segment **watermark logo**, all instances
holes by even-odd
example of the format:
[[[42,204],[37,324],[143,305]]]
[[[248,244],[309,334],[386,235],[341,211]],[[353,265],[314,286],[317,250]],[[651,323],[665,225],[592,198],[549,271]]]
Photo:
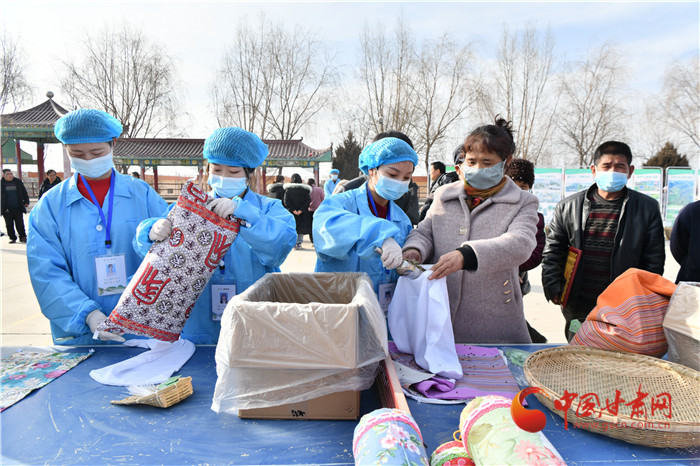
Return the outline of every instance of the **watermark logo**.
[[[651,420],[649,415],[658,417],[660,415],[668,419],[672,419],[672,398],[669,392],[659,393],[649,398],[649,393],[643,391],[641,383],[636,391],[634,399],[628,401],[621,397],[621,390],[616,390],[614,399],[603,398],[594,392],[582,394],[565,390],[561,398],[554,400],[554,409],[562,412],[567,431],[569,422],[568,415],[570,410],[575,413],[577,419],[573,423],[575,428],[602,429],[631,427],[640,428],[668,429],[671,425],[663,420]],[[527,395],[538,393],[552,399],[541,387],[527,387],[516,394],[511,404],[511,415],[517,426],[526,431],[534,433],[541,431],[546,426],[546,415],[538,409],[527,409],[522,405]],[[617,417],[623,409],[629,412],[628,422],[619,421],[615,424],[592,420],[596,418],[601,418],[604,413]],[[583,422],[580,418],[590,419]],[[574,404],[578,398],[578,403]]]
[[[511,415],[516,425],[520,428],[528,432],[535,433],[541,431],[546,426],[546,415],[541,410],[535,409],[528,409],[523,406],[523,402],[527,395],[537,393],[549,397],[547,393],[540,387],[528,387],[517,393],[511,404]]]

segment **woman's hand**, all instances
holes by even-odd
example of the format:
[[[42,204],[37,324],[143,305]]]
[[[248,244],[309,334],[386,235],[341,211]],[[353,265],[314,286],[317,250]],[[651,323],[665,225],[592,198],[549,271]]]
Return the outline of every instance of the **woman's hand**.
[[[464,263],[464,257],[461,252],[456,250],[443,255],[439,258],[438,262],[430,268],[432,274],[427,278],[430,280],[438,279],[446,276],[451,273],[462,270]]]
[[[416,249],[409,249],[403,252],[403,258],[406,260],[412,260],[418,262],[416,263],[421,263],[422,261],[421,255],[419,251]]]

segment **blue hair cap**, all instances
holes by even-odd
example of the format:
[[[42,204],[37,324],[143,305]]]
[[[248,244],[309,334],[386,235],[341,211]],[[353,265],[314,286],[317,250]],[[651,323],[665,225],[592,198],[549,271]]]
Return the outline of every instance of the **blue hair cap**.
[[[123,130],[121,123],[114,117],[103,111],[94,109],[80,109],[67,113],[57,120],[54,126],[54,132],[58,140],[65,144],[73,144],[107,142],[120,136]]]
[[[331,169],[330,171],[330,174],[339,174],[339,170],[334,168],[335,169]]]
[[[217,128],[204,142],[203,155],[209,162],[224,165],[249,168],[255,168],[261,165],[269,153],[268,146],[255,134],[237,127]]]
[[[416,152],[411,148],[409,144],[399,138],[388,137],[379,140],[368,145],[363,149],[359,157],[359,167],[362,172],[367,174],[370,169],[376,168],[382,165],[405,161],[409,161],[413,163],[415,167],[418,163],[418,158]]]

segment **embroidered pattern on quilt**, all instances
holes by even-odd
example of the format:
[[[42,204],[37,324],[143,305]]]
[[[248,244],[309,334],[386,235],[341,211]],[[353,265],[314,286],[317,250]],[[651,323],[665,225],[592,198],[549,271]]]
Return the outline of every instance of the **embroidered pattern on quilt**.
[[[230,248],[239,230],[240,224],[237,218],[231,221],[220,218],[207,208],[209,197],[189,181],[183,186],[176,205],[167,216],[173,226],[169,240],[154,243],[107,320],[99,326],[97,330],[148,336],[163,341],[177,341],[195,303],[221,261]]]

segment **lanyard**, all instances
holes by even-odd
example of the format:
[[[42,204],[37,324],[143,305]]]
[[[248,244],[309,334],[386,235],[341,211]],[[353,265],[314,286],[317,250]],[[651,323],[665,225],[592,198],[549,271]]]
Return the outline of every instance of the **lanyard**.
[[[373,214],[378,218],[378,214],[376,206],[375,201],[374,201],[369,188],[368,187],[367,192]],[[390,201],[387,205],[387,216],[386,220],[391,221],[390,210]],[[390,270],[385,269],[386,274],[388,279],[390,274]]]
[[[110,234],[112,219],[115,178],[113,171],[110,171],[109,205],[107,220],[105,221],[104,213],[96,197],[89,184],[81,173],[79,175],[90,196],[93,203],[98,209],[101,220],[106,227],[106,235],[105,246],[109,249],[111,249],[111,236]]]
[[[373,214],[377,217],[378,217],[378,212],[376,206],[375,201],[374,201],[369,188],[368,187],[367,192]],[[390,201],[387,205],[387,216],[386,220],[391,221],[390,206]]]

